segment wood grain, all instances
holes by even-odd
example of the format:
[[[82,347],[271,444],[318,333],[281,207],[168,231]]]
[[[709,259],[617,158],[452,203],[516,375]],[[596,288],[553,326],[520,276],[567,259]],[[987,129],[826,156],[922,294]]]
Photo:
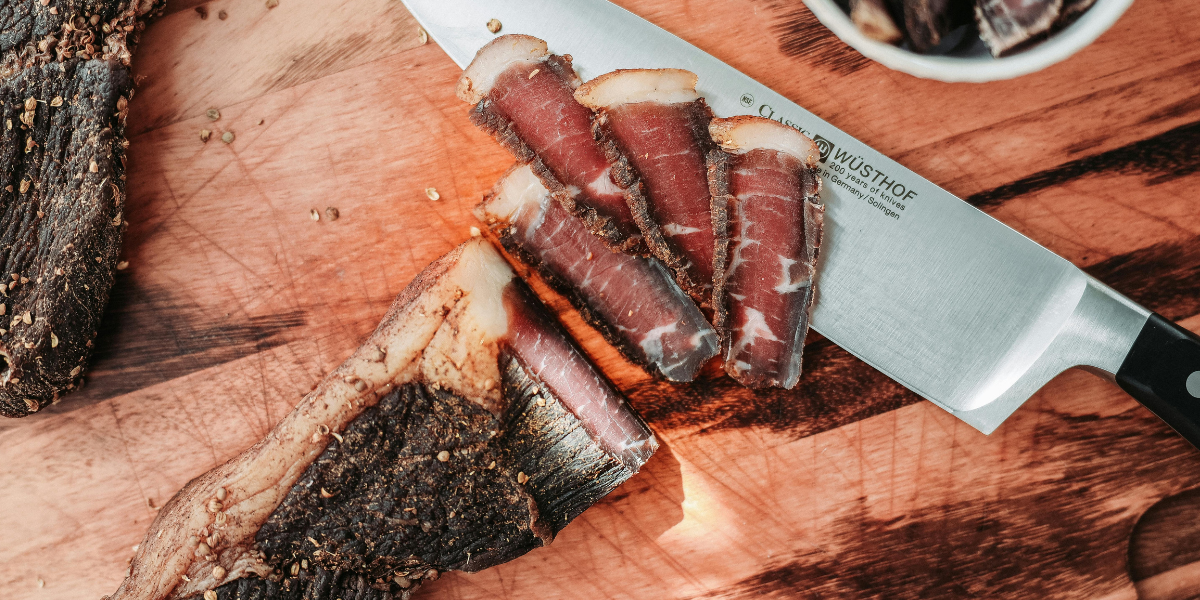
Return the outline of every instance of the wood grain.
[[[115,589],[155,509],[191,478],[220,463],[258,439],[373,328],[393,297],[420,268],[468,236],[470,209],[511,161],[505,152],[470,125],[453,89],[459,71],[434,44],[418,46],[415,23],[395,0],[331,3],[285,0],[271,10],[258,0],[177,0],[145,33],[134,70],[144,80],[130,107],[129,229],[124,252],[131,266],[119,276],[87,388],[31,418],[0,422],[0,584],[5,598],[94,598]],[[736,387],[712,367],[692,386],[651,380],[598,338],[564,302],[543,287],[537,289],[666,442],[642,472],[564,530],[552,546],[480,574],[450,574],[422,592],[424,598],[1039,597],[1132,598],[1141,593],[1177,598],[1200,593],[1193,559],[1170,540],[1195,535],[1194,519],[1159,519],[1169,501],[1200,487],[1200,455],[1111,383],[1078,371],[1053,380],[993,435],[984,437],[822,339],[808,345],[805,374],[797,391],[754,392]],[[723,59],[1085,268],[1123,293],[1196,331],[1200,328],[1200,207],[1193,199],[1200,161],[1197,88],[1200,7],[1185,0],[1138,3],[1100,40],[1059,65],[1013,81],[961,86],[914,79],[863,59],[834,40],[796,0],[621,0],[621,4]],[[309,211],[333,206],[341,218],[311,221]],[[437,187],[442,200],[429,202],[424,188]],[[202,127],[217,132],[207,144],[198,139]]]

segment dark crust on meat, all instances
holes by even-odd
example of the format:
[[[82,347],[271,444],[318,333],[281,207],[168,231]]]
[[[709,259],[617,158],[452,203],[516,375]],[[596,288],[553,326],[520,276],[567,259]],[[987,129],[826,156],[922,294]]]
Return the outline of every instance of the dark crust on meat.
[[[597,236],[608,246],[616,251],[639,255],[645,255],[652,250],[647,248],[647,242],[654,244],[664,244],[656,226],[652,229],[657,241],[644,239],[644,235],[624,236],[610,218],[598,214],[595,209],[576,202],[565,185],[560,182],[532,149],[522,141],[509,120],[493,110],[490,98],[486,97],[473,107],[469,114],[470,121],[497,141],[521,163],[527,163],[549,191],[550,196],[561,203],[570,213],[583,221],[590,232]],[[614,142],[601,134],[593,126],[593,132],[610,163],[614,163],[613,173],[617,183],[623,189],[626,202],[634,213],[634,221],[644,233],[643,221],[639,220],[637,207],[646,215],[646,202],[636,178],[626,161],[623,169],[616,167],[614,158],[621,155]],[[569,79],[577,78],[569,58],[557,55],[549,55],[545,61],[547,68],[559,76]]]
[[[728,307],[725,297],[726,271],[728,257],[730,236],[729,229],[729,211],[733,200],[729,187],[729,171],[731,156],[717,147],[707,153],[706,157],[708,178],[711,201],[711,216],[715,241],[713,264],[714,271],[712,304],[714,312],[713,324],[720,337],[721,351],[723,355],[727,350],[728,342]]]
[[[414,574],[407,588],[401,588],[394,582],[374,583],[365,577],[356,573],[325,569],[318,564],[309,563],[308,568],[299,568],[295,576],[289,573],[277,579],[248,578],[233,580],[215,588],[218,600],[408,600],[419,588],[424,578],[435,579],[441,574],[427,571],[423,574]],[[203,594],[196,594],[188,600],[203,600]]]
[[[626,199],[634,219],[646,240],[650,253],[669,269],[677,283],[686,293],[703,306],[707,306],[708,300],[701,282],[693,281],[686,269],[687,259],[668,242],[661,232],[661,228],[650,213],[645,187],[609,130],[606,110],[598,111],[593,125],[596,138],[601,141],[614,172],[619,177],[629,179],[632,194]],[[708,132],[708,126],[714,115],[703,97],[688,104],[696,117],[692,121],[692,136],[704,155],[717,147]]]
[[[0,416],[19,417],[35,412],[79,385],[112,285],[125,225],[124,123],[133,86],[129,71],[132,50],[146,17],[163,6],[162,0],[0,0],[0,159],[5,180],[0,182],[0,251],[5,286],[0,331]],[[37,103],[33,111],[26,111],[24,104],[31,98]],[[32,323],[22,322],[27,312]]]
[[[6,314],[0,318],[0,353],[7,363],[0,375],[0,415],[18,417],[34,412],[78,385],[112,285],[124,227],[124,113],[132,85],[126,68],[110,61],[74,59],[30,67],[0,83],[0,163],[7,167],[0,191],[0,219],[3,228],[0,249],[4,281],[12,287],[0,294]],[[32,127],[26,128],[21,120],[26,98],[38,99]],[[62,98],[61,106],[50,106],[54,98]],[[21,318],[28,312],[32,320],[28,325]]]
[[[639,366],[647,373],[656,378],[663,378],[662,374],[647,361],[644,354],[598,314],[592,306],[588,297],[573,287],[570,283],[553,273],[535,256],[524,248],[515,238],[512,226],[507,223],[497,221],[490,224],[489,229],[509,256],[526,266],[535,270],[540,278],[550,287],[568,300],[573,307],[578,311],[585,322],[600,333],[608,343],[614,347],[629,361]],[[492,194],[488,194],[480,205],[483,206],[491,200]]]
[[[570,411],[507,351],[500,356],[503,395],[510,403],[500,418],[475,403],[427,383],[411,383],[396,389],[354,420],[306,471],[255,537],[260,548],[268,554],[270,564],[289,576],[293,565],[305,560],[311,568],[359,575],[377,589],[398,591],[393,581],[397,575],[413,580],[450,569],[473,572],[506,562],[550,541],[568,523],[634,473],[597,444]],[[440,451],[450,452],[448,461],[437,459]]]
[[[143,19],[164,4],[159,0],[55,0],[46,6],[37,0],[0,0],[0,78],[5,78],[28,67],[77,58],[107,60],[128,67],[137,36],[144,27]],[[91,23],[92,16],[98,16],[97,22]]]

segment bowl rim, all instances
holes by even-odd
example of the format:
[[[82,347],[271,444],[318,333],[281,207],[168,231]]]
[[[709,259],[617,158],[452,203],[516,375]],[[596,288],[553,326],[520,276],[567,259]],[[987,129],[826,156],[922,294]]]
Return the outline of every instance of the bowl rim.
[[[983,57],[954,57],[917,54],[867,37],[853,23],[845,12],[831,0],[803,0],[820,22],[846,43],[865,56],[890,68],[919,77],[949,82],[970,82],[979,83],[1013,78],[1034,72],[1066,59],[1095,40],[1118,20],[1134,0],[1098,0],[1071,25],[1030,49],[1003,58]]]

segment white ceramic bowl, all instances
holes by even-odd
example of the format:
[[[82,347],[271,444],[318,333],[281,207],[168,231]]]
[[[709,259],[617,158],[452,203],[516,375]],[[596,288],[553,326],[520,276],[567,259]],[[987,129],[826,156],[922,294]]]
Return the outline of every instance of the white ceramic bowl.
[[[955,56],[918,54],[868,38],[852,23],[848,15],[832,0],[803,0],[819,20],[842,40],[865,56],[893,69],[919,77],[950,82],[983,82],[1013,78],[1034,72],[1065,59],[1092,42],[1116,22],[1134,0],[1099,0],[1070,26],[1032,47],[1002,58],[993,58],[981,42],[965,50],[962,54]]]

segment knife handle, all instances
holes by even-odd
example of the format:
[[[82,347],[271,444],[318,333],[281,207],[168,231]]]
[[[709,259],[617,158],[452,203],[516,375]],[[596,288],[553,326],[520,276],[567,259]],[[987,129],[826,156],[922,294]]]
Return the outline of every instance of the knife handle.
[[[1161,418],[1194,446],[1200,449],[1200,337],[1166,319],[1157,313],[1152,313],[1140,332],[1116,375],[1116,381],[1123,389]]]

